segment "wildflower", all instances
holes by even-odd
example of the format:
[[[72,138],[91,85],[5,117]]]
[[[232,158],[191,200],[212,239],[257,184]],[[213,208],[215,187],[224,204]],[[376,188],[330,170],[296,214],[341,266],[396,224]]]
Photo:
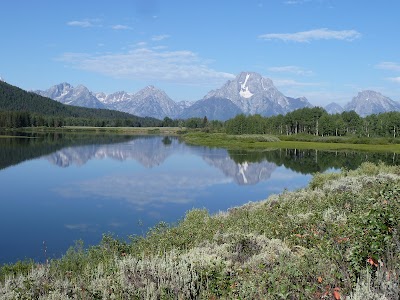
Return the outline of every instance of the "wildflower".
[[[339,300],[341,299],[340,292],[339,294],[340,289],[337,287],[335,287],[334,290],[333,295],[335,300]]]
[[[377,262],[374,258],[370,257],[367,259],[367,262],[372,266],[378,267],[378,260]]]

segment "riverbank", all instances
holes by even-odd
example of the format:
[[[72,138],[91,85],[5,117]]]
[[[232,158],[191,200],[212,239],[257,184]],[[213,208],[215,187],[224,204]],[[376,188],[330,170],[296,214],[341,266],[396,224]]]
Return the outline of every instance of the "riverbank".
[[[78,126],[53,127],[30,127],[17,129],[17,132],[22,132],[31,134],[38,133],[63,133],[96,134],[140,135],[155,135],[180,136],[186,143],[194,145],[213,147],[219,147],[231,150],[240,149],[251,149],[255,150],[266,149],[276,149],[280,148],[289,149],[341,150],[351,150],[360,151],[400,153],[400,139],[386,138],[328,137],[324,137],[305,135],[276,136],[255,134],[249,135],[230,135],[223,133],[209,133],[192,130],[182,127],[101,127]],[[13,130],[9,128],[5,135],[0,137],[21,137],[12,134]]]
[[[61,127],[33,127],[19,128],[17,132],[36,133],[40,133],[44,132],[48,133],[52,132],[61,133],[108,133],[113,134],[136,135],[170,135],[175,136],[185,131],[185,128],[177,127],[103,127],[81,126],[65,126]]]
[[[144,236],[136,236],[128,243],[105,235],[101,244],[87,249],[80,243],[68,251],[63,258],[52,260],[45,264],[21,263],[3,267],[0,273],[0,295],[5,299],[27,298],[56,299],[145,299],[265,299],[311,299],[332,298],[335,292],[342,296],[354,293],[353,299],[366,299],[368,294],[385,295],[388,299],[399,294],[400,245],[399,241],[400,197],[400,168],[365,163],[355,171],[344,171],[340,173],[316,174],[307,188],[272,196],[266,200],[252,203],[213,215],[204,210],[191,210],[176,227],[161,223]]]
[[[181,136],[187,144],[215,147],[220,147],[228,149],[275,149],[279,148],[296,149],[336,150],[350,150],[363,151],[400,153],[400,144],[392,143],[388,139],[376,138],[342,138],[303,136],[296,137],[294,136],[289,136],[253,135],[228,135],[224,133],[189,132]]]

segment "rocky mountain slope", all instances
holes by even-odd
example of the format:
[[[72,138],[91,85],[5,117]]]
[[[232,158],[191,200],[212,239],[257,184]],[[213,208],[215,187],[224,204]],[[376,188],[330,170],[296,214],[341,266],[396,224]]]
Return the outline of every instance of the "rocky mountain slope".
[[[325,110],[330,114],[342,113],[344,111],[343,107],[338,104],[339,103],[332,102],[324,107]]]
[[[177,103],[170,98],[165,92],[153,86],[148,86],[136,93],[118,92],[108,95],[101,93],[96,94],[99,100],[105,105],[110,108],[133,114],[139,116],[151,116],[160,119],[167,117],[176,118],[183,110],[182,103]]]
[[[365,90],[360,92],[343,108],[347,111],[354,110],[358,114],[363,117],[371,114],[375,114],[387,112],[392,111],[400,111],[400,103],[396,102],[378,92],[369,90]]]
[[[64,104],[84,107],[93,108],[106,108],[106,106],[91,92],[83,85],[79,85],[76,87],[71,86],[69,83],[61,83],[43,91],[38,90],[34,92],[42,96],[50,98]]]
[[[210,120],[220,120],[224,121],[234,117],[239,114],[244,112],[232,102],[228,99],[224,98],[207,98],[197,101],[192,105],[183,110],[183,112],[178,116],[183,119],[205,116]]]

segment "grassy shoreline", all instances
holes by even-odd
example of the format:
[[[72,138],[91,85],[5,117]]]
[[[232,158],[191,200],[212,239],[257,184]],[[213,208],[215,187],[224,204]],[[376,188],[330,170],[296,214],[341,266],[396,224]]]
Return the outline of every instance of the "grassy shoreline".
[[[101,127],[71,126],[64,126],[63,129],[64,131],[77,132],[99,132],[103,133],[105,132],[109,133],[128,134],[137,135],[146,134],[153,135],[151,134],[170,135],[178,135],[180,131],[184,130],[184,128],[174,127]]]
[[[259,202],[254,202],[214,215],[200,209],[189,211],[181,222],[175,226],[160,224],[148,232],[147,236],[133,237],[129,243],[105,235],[101,244],[86,249],[79,243],[68,251],[62,259],[54,259],[45,264],[21,263],[3,267],[0,272],[0,295],[5,299],[29,298],[52,299],[279,299],[331,299],[335,290],[343,296],[351,295],[350,299],[372,299],[371,295],[393,299],[399,295],[400,245],[399,239],[400,199],[400,167],[364,163],[359,169],[340,173],[316,174],[307,188],[292,192],[284,192]]]
[[[288,137],[278,137],[266,135],[229,135],[222,133],[212,133],[190,132],[183,135],[182,138],[187,144],[215,147],[220,147],[233,150],[236,149],[267,149],[274,148],[303,149],[330,150],[351,150],[377,152],[389,152],[400,153],[400,144],[385,143],[385,141],[379,138],[370,138],[368,143],[361,143],[356,139],[351,139],[339,138],[334,141],[329,138],[324,139],[322,138],[317,139],[312,137],[308,137],[309,141],[299,140],[305,137],[299,137],[297,141],[294,136],[291,140],[282,140]]]
[[[113,134],[136,135],[167,135],[176,136],[180,134],[180,132],[185,131],[185,128],[175,127],[103,127],[81,126],[65,126],[56,128],[50,127],[29,127],[13,129],[8,129],[3,132],[40,133],[78,133],[87,134],[94,133],[92,134],[103,133]],[[5,135],[8,137],[20,137],[13,135]]]
[[[34,137],[23,136],[9,135],[0,135],[0,138],[14,138],[27,139],[36,138]]]
[[[251,135],[230,135],[223,133],[207,133],[179,127],[101,127],[79,126],[65,126],[60,128],[38,127],[31,127],[18,129],[18,132],[33,133],[75,133],[96,134],[100,133],[105,134],[144,135],[162,135],[179,136],[184,141],[189,144],[203,146],[227,148],[231,150],[238,149],[275,149],[280,148],[297,149],[336,150],[353,150],[360,151],[400,153],[400,139],[376,138],[332,137],[320,137],[299,135],[297,136],[281,136],[261,135],[257,134]],[[20,136],[5,135],[0,137],[18,137]]]

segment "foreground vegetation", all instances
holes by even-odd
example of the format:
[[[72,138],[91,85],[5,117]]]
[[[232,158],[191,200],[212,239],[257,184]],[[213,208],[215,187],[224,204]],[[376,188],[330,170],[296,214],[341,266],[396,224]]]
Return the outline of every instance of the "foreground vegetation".
[[[43,264],[22,262],[2,267],[0,273],[0,298],[6,299],[221,299],[340,299],[387,299],[398,299],[400,290],[399,282],[400,260],[399,220],[400,216],[400,168],[364,163],[357,170],[315,175],[307,188],[272,196],[264,201],[253,203],[211,216],[204,210],[192,210],[175,226],[160,224],[148,232],[147,237],[135,236],[128,243],[105,235],[100,245],[86,249],[79,242],[60,259],[55,259]]]

